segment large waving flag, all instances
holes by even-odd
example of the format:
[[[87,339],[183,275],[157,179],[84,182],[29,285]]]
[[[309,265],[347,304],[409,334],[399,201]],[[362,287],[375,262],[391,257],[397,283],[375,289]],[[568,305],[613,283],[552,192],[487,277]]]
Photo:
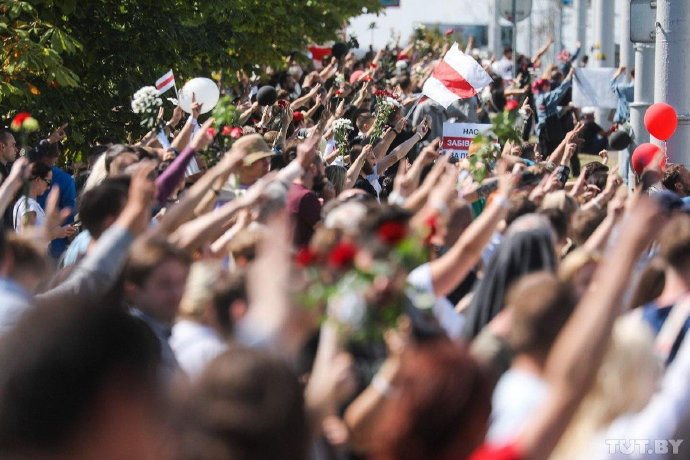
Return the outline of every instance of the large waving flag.
[[[459,50],[456,42],[439,63],[431,76],[425,83],[423,89],[423,94],[446,108],[456,100],[473,97],[480,90],[492,81],[491,77],[475,59]]]
[[[175,87],[175,81],[173,71],[169,70],[167,73],[157,80],[155,86],[158,91],[158,94],[161,95],[169,89]]]

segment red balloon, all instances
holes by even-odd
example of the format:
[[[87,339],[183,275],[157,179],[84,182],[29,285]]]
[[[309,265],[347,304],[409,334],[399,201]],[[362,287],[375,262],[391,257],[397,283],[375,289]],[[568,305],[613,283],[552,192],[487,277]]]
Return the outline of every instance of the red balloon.
[[[651,163],[654,158],[661,150],[658,146],[650,143],[642,143],[634,151],[631,158],[632,166],[639,177],[642,174],[645,168]],[[666,163],[665,155],[661,161],[660,167],[663,169]]]
[[[673,135],[677,127],[677,115],[673,107],[668,104],[661,102],[651,105],[647,110],[644,117],[644,124],[651,135],[658,139],[666,141]]]

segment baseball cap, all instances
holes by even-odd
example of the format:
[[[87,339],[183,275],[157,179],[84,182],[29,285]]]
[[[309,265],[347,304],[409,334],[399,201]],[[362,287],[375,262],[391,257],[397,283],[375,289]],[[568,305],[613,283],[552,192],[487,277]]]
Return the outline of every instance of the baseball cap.
[[[244,136],[239,139],[233,144],[233,148],[244,150],[246,154],[243,162],[244,166],[249,166],[258,161],[264,158],[267,158],[273,155],[273,151],[268,146],[261,135],[257,134],[249,134],[251,135]]]

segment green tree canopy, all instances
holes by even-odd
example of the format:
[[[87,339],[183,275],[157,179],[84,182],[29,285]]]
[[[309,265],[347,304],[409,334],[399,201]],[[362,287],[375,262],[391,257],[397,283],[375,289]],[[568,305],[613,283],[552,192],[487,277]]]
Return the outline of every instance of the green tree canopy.
[[[294,50],[303,50],[310,43],[320,43],[337,38],[336,32],[352,17],[362,13],[379,11],[379,0],[234,0],[230,1],[150,0],[32,0],[26,1],[0,0],[0,38],[2,42],[2,69],[0,73],[0,112],[5,118],[18,111],[29,111],[44,124],[70,122],[70,142],[72,147],[81,147],[100,136],[107,136],[123,141],[128,130],[138,131],[138,123],[130,108],[130,97],[141,86],[150,85],[170,68],[174,70],[178,83],[195,76],[210,76],[211,72],[221,70],[230,75],[239,70],[252,70],[256,64],[280,66],[285,55]]]

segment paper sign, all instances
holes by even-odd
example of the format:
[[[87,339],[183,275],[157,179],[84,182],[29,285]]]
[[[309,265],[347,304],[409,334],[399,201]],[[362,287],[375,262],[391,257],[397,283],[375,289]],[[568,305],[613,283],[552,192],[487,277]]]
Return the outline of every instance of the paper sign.
[[[615,68],[578,68],[575,73],[573,83],[572,102],[575,107],[582,107],[591,106],[601,108],[615,109],[619,100],[610,85],[610,80],[615,72]]]
[[[442,148],[449,154],[460,159],[466,158],[471,143],[476,136],[487,131],[491,128],[491,124],[457,123],[443,123],[443,137]]]

